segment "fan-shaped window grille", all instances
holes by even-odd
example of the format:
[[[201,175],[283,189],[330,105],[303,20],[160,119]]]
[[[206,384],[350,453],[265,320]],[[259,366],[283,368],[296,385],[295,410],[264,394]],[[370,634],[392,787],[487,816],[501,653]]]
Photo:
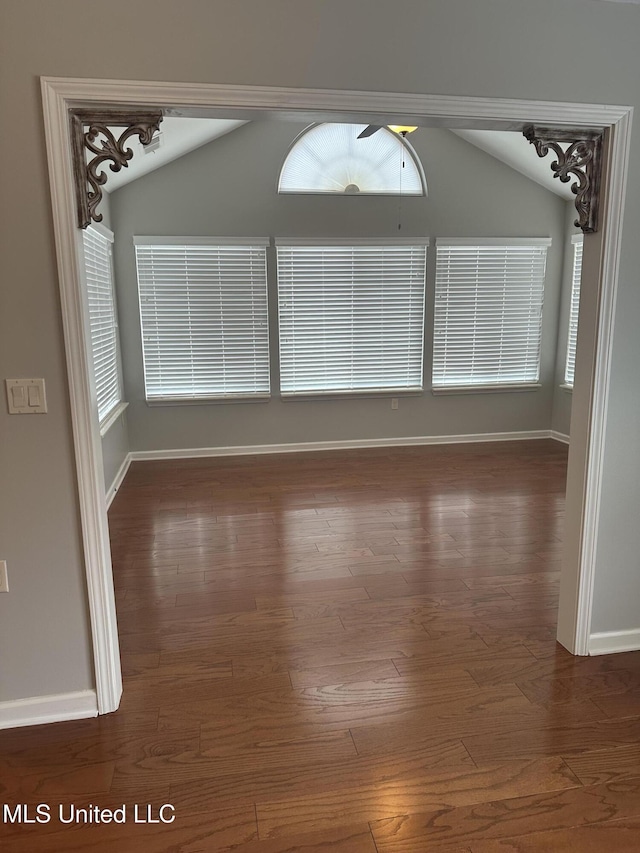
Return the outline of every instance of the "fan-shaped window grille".
[[[287,156],[280,174],[278,193],[327,193],[426,196],[426,182],[417,156],[407,140],[383,127],[369,137],[358,139],[358,135],[367,126],[362,124],[328,124],[313,125],[297,138]]]

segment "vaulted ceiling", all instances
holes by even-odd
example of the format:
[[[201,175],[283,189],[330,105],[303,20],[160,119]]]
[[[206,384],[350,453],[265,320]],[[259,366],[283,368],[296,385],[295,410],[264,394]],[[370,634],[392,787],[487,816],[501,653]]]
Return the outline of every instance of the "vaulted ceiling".
[[[134,155],[127,168],[110,175],[105,190],[112,192],[144,175],[149,173],[234,130],[247,122],[241,120],[201,118],[165,117],[162,123],[159,145],[152,145],[145,149],[137,140],[131,139],[127,144],[133,149]],[[544,159],[539,158],[530,144],[519,131],[456,130],[452,132],[554,193],[568,200],[573,198],[569,184],[564,184],[553,177],[550,167],[551,155]]]

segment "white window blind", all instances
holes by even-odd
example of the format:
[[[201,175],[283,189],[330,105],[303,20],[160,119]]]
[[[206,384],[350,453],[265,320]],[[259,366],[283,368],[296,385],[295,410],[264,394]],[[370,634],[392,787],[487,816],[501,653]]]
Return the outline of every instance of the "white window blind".
[[[83,231],[84,261],[88,300],[91,342],[99,421],[102,422],[121,401],[121,392],[118,355],[118,336],[114,286],[112,267],[112,247],[113,237],[107,229],[90,226]]]
[[[433,389],[535,384],[539,380],[541,325],[547,246],[551,244],[549,239],[495,240],[437,240],[433,366]]]
[[[573,388],[574,380],[577,336],[581,278],[583,247],[583,235],[573,235],[572,240],[574,252],[570,312],[564,383]]]
[[[280,379],[282,395],[339,393],[398,390],[421,390],[423,381],[423,355],[426,246],[424,241],[359,241],[355,244],[312,245],[283,240],[277,241],[280,348]]]
[[[214,238],[171,238],[135,237],[143,347],[146,395],[149,401],[182,401],[234,397],[244,398],[268,396],[270,388],[266,267],[266,241],[225,240]]]

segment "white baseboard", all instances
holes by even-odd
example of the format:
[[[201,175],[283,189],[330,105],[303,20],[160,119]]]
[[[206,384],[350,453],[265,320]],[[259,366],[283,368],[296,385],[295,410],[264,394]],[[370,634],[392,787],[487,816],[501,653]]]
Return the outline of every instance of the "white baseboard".
[[[308,442],[279,444],[215,447],[138,451],[132,451],[130,455],[132,461],[154,460],[243,455],[253,455],[333,450],[431,445],[547,439],[552,437],[550,430],[533,430],[527,431],[454,435],[404,437]]]
[[[98,713],[97,696],[94,690],[76,692],[0,702],[0,729],[4,729],[96,717]]]
[[[589,655],[598,655],[640,650],[640,628],[635,629],[611,632],[592,633],[589,639]]]
[[[132,454],[128,453],[118,471],[111,485],[107,490],[106,495],[106,504],[108,510],[123,481],[129,469],[132,459]]]
[[[563,443],[568,445],[570,442],[570,436],[559,432],[555,430],[549,430],[549,437],[555,440]]]

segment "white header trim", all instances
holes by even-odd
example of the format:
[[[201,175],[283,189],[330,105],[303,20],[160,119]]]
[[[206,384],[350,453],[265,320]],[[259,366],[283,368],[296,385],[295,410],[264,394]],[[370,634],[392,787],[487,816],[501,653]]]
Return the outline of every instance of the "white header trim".
[[[490,238],[480,237],[458,238],[443,238],[436,238],[436,246],[532,246],[548,247],[552,245],[552,239],[547,237],[533,238]]]
[[[331,238],[275,237],[275,246],[286,246],[293,247],[300,246],[323,247],[327,248],[349,246],[430,246],[430,241],[428,237],[403,238],[391,237],[349,237]]]
[[[134,235],[133,240],[133,245],[170,246],[204,245],[219,246],[246,246],[267,247],[270,243],[269,238],[240,238],[204,236],[158,236]]]
[[[633,107],[618,105],[428,94],[216,84],[208,83],[185,83],[43,76],[40,84],[57,97],[77,104],[98,103],[104,106],[141,105],[173,108],[170,115],[211,115],[211,107],[224,109],[225,117],[255,119],[256,110],[264,110],[280,117],[308,117],[309,111],[314,110],[316,120],[343,120],[348,112],[348,121],[385,124],[420,119],[415,123],[424,126],[468,126],[468,119],[485,128],[513,130],[513,122],[542,123],[559,127],[594,126],[609,126],[628,116]]]
[[[93,230],[103,237],[103,238],[112,243],[114,242],[114,233],[109,229],[105,226],[98,222],[93,222],[88,226],[87,230]]]

